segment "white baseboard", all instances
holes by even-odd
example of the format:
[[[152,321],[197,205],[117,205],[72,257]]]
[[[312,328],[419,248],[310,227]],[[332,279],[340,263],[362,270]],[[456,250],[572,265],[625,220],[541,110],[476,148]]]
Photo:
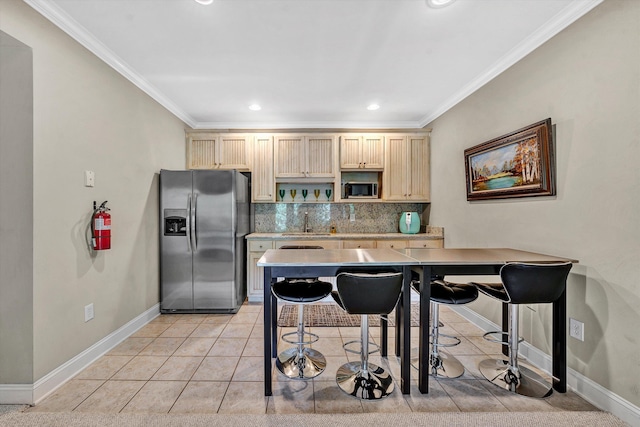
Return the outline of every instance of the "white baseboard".
[[[609,412],[633,426],[640,426],[640,408],[574,370],[567,367],[567,387],[590,403],[602,410]],[[552,357],[526,342],[522,342],[519,347],[521,356],[527,359],[527,362],[549,374],[552,370]],[[452,306],[451,309],[484,331],[501,330],[501,326],[497,325],[468,308],[463,306]]]
[[[126,324],[40,379],[33,384],[0,384],[0,404],[36,404],[88,366],[150,321],[159,315],[159,304],[156,304]]]
[[[14,405],[21,404],[30,404],[33,400],[33,384],[0,384],[0,404]]]

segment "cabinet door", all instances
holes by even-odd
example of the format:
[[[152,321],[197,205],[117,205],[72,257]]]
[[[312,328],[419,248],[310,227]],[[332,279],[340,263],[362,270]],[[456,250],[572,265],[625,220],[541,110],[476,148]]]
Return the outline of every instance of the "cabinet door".
[[[367,249],[371,249],[376,248],[376,241],[364,240],[345,240],[341,242],[344,249],[360,249],[358,248]]]
[[[361,137],[356,135],[342,135],[340,138],[340,165],[341,169],[358,169],[361,164]]]
[[[257,267],[257,263],[264,253],[262,252],[248,252],[247,271],[247,297],[250,302],[259,301],[264,301],[264,267]]]
[[[407,136],[408,162],[408,168],[407,198],[410,200],[427,202],[430,198],[430,153],[428,136],[424,135],[417,136]]]
[[[397,200],[406,200],[407,196],[407,178],[408,174],[407,167],[407,160],[406,137],[403,135],[388,135],[385,142],[386,146],[385,166],[384,170],[383,179],[384,184],[383,189],[383,199],[388,201]]]
[[[332,135],[310,135],[305,138],[306,148],[305,156],[307,165],[305,172],[305,177],[314,177],[335,178],[336,154],[336,138]]]
[[[384,167],[384,137],[381,135],[363,135],[361,142],[361,155],[362,167],[366,169],[377,169],[382,170]]]
[[[273,165],[273,141],[271,135],[255,135],[253,145],[253,154],[254,158],[252,172],[252,202],[275,202],[275,183]]]
[[[304,136],[298,135],[280,135],[275,137],[274,145],[275,147],[275,160],[274,165],[276,178],[304,178],[307,170],[307,165],[305,153],[305,141]]]
[[[212,169],[216,167],[217,161],[215,157],[217,138],[216,134],[204,133],[199,133],[195,134],[187,134],[187,169]]]
[[[273,240],[248,240],[247,265],[247,297],[250,302],[260,302],[264,300],[264,267],[257,267],[257,263],[267,249],[272,249],[274,245]]]
[[[231,134],[220,134],[217,141],[216,160],[216,167],[223,169],[236,169],[248,171],[250,169],[251,137],[247,135]]]

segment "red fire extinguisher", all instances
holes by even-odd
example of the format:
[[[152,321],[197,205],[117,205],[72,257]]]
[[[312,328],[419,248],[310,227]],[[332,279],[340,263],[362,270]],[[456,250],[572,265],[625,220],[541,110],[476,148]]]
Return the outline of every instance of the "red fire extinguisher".
[[[110,209],[106,207],[107,200],[105,201],[96,209],[96,203],[94,200],[94,210],[91,221],[92,239],[92,248],[95,250],[103,250],[110,249],[111,243],[111,216],[108,212]]]

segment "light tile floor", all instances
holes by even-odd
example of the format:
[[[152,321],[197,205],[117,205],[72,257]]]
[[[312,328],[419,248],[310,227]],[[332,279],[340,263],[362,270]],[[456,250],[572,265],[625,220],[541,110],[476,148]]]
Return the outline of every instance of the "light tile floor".
[[[396,382],[396,388],[392,395],[379,401],[365,401],[346,395],[336,386],[335,373],[341,364],[358,359],[357,355],[345,352],[343,344],[360,336],[359,327],[312,328],[321,338],[314,346],[327,358],[327,369],[318,377],[307,382],[286,379],[274,368],[272,397],[264,397],[262,349],[263,324],[262,319],[262,305],[244,304],[236,315],[208,314],[187,314],[161,315],[139,330],[34,407],[30,411],[68,411],[118,413],[311,413],[406,412],[469,411],[517,411],[598,410],[573,392],[555,393],[544,399],[528,398],[510,394],[487,382],[478,371],[477,364],[489,355],[499,356],[500,346],[483,341],[481,330],[448,308],[441,307],[440,318],[445,325],[440,332],[460,336],[462,344],[447,349],[465,365],[466,373],[458,379],[430,379],[430,394],[421,395],[417,386],[417,370],[412,371],[411,395],[402,395],[398,386],[399,364],[393,353],[394,329],[389,327],[389,357],[385,359],[373,354],[370,361],[390,370]],[[371,328],[372,340],[379,340],[379,328]],[[280,333],[292,331],[294,328],[280,328]],[[289,344],[280,342],[279,349],[287,348]],[[417,327],[411,334],[417,336]]]

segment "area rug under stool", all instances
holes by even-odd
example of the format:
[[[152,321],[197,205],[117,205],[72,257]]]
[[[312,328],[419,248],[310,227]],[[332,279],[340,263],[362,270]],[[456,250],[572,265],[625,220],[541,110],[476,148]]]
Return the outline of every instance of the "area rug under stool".
[[[304,320],[306,326],[315,327],[360,327],[360,315],[351,315],[347,313],[336,304],[331,303],[310,304],[305,307],[305,313]],[[297,327],[297,305],[291,304],[286,304],[282,307],[278,322],[278,327]],[[411,304],[411,326],[419,326],[419,304]],[[369,326],[375,327],[380,325],[380,316],[373,315],[369,317]],[[395,326],[395,310],[388,315],[390,326]]]

